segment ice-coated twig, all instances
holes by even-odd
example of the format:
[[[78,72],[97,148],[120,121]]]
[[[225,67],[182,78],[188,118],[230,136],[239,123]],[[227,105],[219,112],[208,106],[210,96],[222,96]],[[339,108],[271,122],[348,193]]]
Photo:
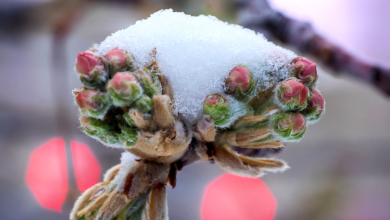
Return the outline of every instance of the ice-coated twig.
[[[292,19],[277,11],[271,8],[266,0],[236,0],[238,7],[238,11],[239,23],[245,27],[261,32],[270,40],[277,41],[290,45],[301,52],[315,57],[325,66],[333,70],[337,74],[345,74],[353,77],[372,85],[385,94],[390,96],[390,69],[366,62],[359,59],[335,44],[327,40],[315,31],[309,23],[299,21]]]

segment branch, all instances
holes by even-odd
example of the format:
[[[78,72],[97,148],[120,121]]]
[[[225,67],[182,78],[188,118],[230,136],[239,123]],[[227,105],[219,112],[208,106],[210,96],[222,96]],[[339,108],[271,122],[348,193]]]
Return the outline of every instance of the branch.
[[[272,9],[266,0],[236,0],[238,7],[239,23],[245,27],[252,29],[259,32],[263,33],[266,38],[273,41],[279,41],[283,43],[296,48],[301,52],[315,57],[325,66],[331,69],[338,74],[349,75],[373,86],[388,96],[390,96],[390,70],[380,66],[367,63],[359,59],[317,34],[309,23],[298,21],[287,17],[281,13]]]

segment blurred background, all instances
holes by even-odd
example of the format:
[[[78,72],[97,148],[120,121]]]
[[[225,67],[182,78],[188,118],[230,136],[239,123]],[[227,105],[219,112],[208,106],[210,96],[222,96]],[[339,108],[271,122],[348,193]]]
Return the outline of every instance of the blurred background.
[[[267,0],[129,0],[0,0],[0,204],[0,219],[8,220],[37,219],[67,219],[74,202],[84,189],[100,180],[105,170],[119,163],[121,151],[107,148],[82,133],[77,120],[78,113],[70,90],[81,86],[73,69],[77,53],[88,49],[92,44],[101,42],[113,32],[127,27],[161,9],[172,8],[192,15],[211,14],[222,20],[243,25],[264,32],[265,36],[276,43],[318,63],[319,87],[326,100],[326,114],[317,124],[310,126],[303,140],[298,143],[289,143],[277,157],[287,161],[292,168],[282,174],[270,174],[261,178],[276,201],[276,213],[274,217],[259,217],[254,219],[303,220],[390,220],[390,102],[389,95],[390,79],[390,31],[387,27],[390,20],[390,0]],[[176,188],[168,191],[169,216],[174,220],[193,220],[202,219],[201,208],[206,187],[225,172],[217,165],[204,162],[185,167],[179,174]],[[256,202],[259,210],[271,203],[265,195]]]

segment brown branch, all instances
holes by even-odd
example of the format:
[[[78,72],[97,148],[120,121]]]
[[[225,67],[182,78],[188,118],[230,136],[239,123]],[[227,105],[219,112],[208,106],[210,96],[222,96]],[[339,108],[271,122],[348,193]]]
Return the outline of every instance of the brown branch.
[[[386,95],[390,96],[390,70],[377,65],[373,65],[358,59],[351,54],[327,40],[315,32],[315,31],[309,23],[298,21],[287,17],[281,13],[272,9],[266,0],[236,0],[238,8],[239,23],[245,27],[252,29],[259,32],[263,33],[266,38],[273,41],[278,41],[296,48],[299,51],[315,57],[326,67],[332,69],[335,73],[352,76],[366,83],[371,84]]]

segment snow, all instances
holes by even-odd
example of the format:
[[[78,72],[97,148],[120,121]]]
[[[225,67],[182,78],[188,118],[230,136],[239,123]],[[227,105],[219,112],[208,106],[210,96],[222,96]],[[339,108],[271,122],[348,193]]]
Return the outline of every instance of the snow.
[[[114,188],[118,186],[118,188],[123,190],[124,184],[125,184],[126,176],[130,173],[132,169],[136,164],[137,163],[136,160],[139,159],[138,157],[131,153],[126,151],[122,153],[121,158],[121,163],[122,167],[120,169],[118,173],[110,184],[110,188]]]
[[[117,48],[131,52],[134,56],[137,67],[150,63],[152,50],[156,48],[156,59],[162,74],[166,76],[171,84],[174,92],[174,98],[175,110],[192,123],[202,114],[202,105],[206,95],[224,92],[224,80],[232,69],[239,64],[247,66],[258,81],[258,87],[264,89],[271,87],[274,83],[288,77],[286,65],[297,56],[292,52],[268,42],[262,35],[240,26],[223,22],[212,16],[190,16],[170,9],[156,12],[147,19],[139,21],[125,29],[118,31],[105,39],[100,45],[95,45],[98,54],[102,56],[112,49]]]

